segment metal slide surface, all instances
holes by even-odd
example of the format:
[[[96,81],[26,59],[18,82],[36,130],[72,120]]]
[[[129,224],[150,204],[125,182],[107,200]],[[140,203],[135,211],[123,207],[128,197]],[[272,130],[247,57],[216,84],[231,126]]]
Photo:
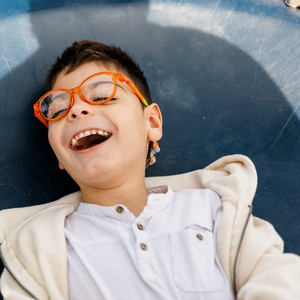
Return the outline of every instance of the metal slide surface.
[[[285,251],[300,254],[300,124],[299,120],[300,114],[300,11],[287,7],[282,0],[201,0],[148,1],[50,0],[0,0],[0,131],[0,209],[40,204],[52,201],[78,189],[65,172],[59,170],[56,159],[47,141],[47,129],[34,117],[32,106],[44,92],[44,81],[46,70],[58,55],[75,40],[89,39],[122,46],[139,62],[149,81],[154,101],[160,105],[164,119],[164,136],[160,143],[162,151],[157,155],[157,164],[147,169],[147,176],[177,174],[202,168],[223,156],[237,153],[246,155],[252,159],[258,171],[258,187],[254,203],[254,214],[271,222],[285,241]]]

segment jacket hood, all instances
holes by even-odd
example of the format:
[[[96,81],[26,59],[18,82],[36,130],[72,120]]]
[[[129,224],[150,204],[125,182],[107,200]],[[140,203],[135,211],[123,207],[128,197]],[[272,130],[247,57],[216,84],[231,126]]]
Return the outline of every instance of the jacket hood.
[[[145,179],[147,188],[163,184],[169,185],[173,190],[175,192],[186,189],[192,189],[207,188],[211,189],[220,195],[223,202],[230,202],[233,204],[239,204],[247,206],[252,204],[253,197],[254,197],[257,185],[257,174],[254,166],[252,162],[248,157],[241,155],[224,156],[203,169],[177,175],[160,177],[149,177]]]

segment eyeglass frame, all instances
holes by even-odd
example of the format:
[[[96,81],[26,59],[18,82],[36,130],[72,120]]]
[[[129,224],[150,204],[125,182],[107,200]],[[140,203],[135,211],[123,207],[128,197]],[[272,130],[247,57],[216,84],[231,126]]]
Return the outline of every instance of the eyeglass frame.
[[[142,95],[129,78],[125,77],[119,73],[109,72],[100,72],[92,75],[87,78],[77,87],[70,89],[55,89],[48,92],[41,97],[39,99],[33,106],[34,112],[35,117],[41,121],[48,128],[48,122],[54,122],[59,120],[63,118],[67,115],[74,104],[74,93],[77,92],[82,100],[87,103],[91,105],[99,105],[104,104],[111,100],[115,96],[117,89],[117,81],[124,82],[130,87],[146,108],[149,105]],[[99,102],[91,102],[86,99],[82,93],[82,88],[85,84],[89,80],[94,77],[98,76],[100,75],[109,75],[113,80],[114,85],[114,89],[110,97],[103,101]],[[41,103],[43,99],[49,95],[54,92],[59,92],[57,91],[62,91],[67,92],[70,96],[70,100],[68,108],[65,113],[54,119],[49,119],[44,116],[41,109]]]

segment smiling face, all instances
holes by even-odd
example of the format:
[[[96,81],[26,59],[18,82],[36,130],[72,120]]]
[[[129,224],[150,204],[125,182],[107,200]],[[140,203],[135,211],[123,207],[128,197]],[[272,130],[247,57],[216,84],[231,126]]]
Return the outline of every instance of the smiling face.
[[[48,139],[59,161],[60,167],[65,169],[81,188],[104,188],[109,189],[137,176],[143,180],[144,176],[145,163],[149,140],[154,141],[160,139],[162,134],[161,127],[161,120],[158,106],[153,104],[143,109],[139,99],[131,89],[124,83],[118,82],[117,91],[113,100],[101,105],[91,105],[83,101],[78,93],[74,93],[74,104],[66,117],[56,122],[49,122]],[[69,74],[60,73],[52,89],[71,89],[78,86],[88,77],[99,72],[118,72],[114,69],[108,69],[99,63],[91,62],[79,67]]]

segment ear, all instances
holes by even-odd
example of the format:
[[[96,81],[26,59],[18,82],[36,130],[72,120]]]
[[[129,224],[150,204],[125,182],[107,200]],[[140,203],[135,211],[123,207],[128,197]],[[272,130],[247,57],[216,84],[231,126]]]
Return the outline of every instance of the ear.
[[[147,112],[147,117],[149,126],[148,131],[148,139],[151,141],[158,141],[161,139],[162,135],[162,116],[159,107],[156,103],[153,103],[146,108]]]
[[[63,165],[59,162],[59,169],[64,170],[64,169]]]

